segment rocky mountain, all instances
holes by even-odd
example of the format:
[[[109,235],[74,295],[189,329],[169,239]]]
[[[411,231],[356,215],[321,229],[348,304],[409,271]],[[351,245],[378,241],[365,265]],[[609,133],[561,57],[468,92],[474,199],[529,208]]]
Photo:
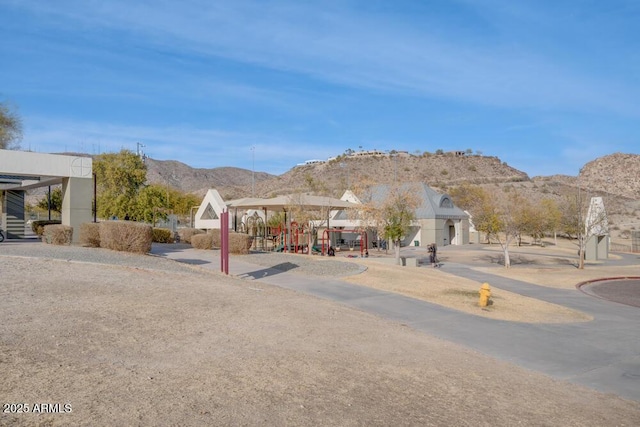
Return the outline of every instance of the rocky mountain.
[[[464,182],[480,185],[492,192],[517,191],[534,201],[551,198],[561,203],[568,197],[580,196],[587,200],[594,195],[603,197],[613,236],[628,236],[632,230],[640,230],[640,155],[617,153],[598,158],[585,164],[578,176],[561,175],[530,177],[525,173],[509,166],[498,158],[459,152],[414,155],[404,152],[389,154],[354,153],[339,156],[329,161],[296,166],[279,176],[232,167],[206,169],[191,167],[179,161],[146,159],[148,182],[172,187],[181,191],[203,196],[209,188],[216,188],[225,200],[251,196],[266,197],[298,192],[309,192],[340,197],[346,189],[374,183],[385,183],[421,181],[442,192]],[[45,189],[39,189],[29,194],[29,203],[35,203],[43,196]]]
[[[319,193],[340,197],[346,189],[369,183],[381,183],[421,181],[444,193],[453,186],[466,182],[483,186],[491,191],[505,191],[517,190],[533,200],[552,198],[560,202],[568,196],[580,195],[586,199],[592,196],[603,196],[612,229],[623,235],[628,235],[630,230],[640,229],[640,155],[616,153],[593,160],[585,165],[578,176],[557,175],[531,178],[525,173],[509,166],[499,158],[456,152],[452,153],[413,155],[406,153],[375,155],[341,155],[329,161],[296,166],[279,176],[236,168],[195,169],[179,162],[147,159],[148,181],[201,195],[209,188],[216,188],[225,200],[251,196],[268,197],[295,192],[306,192]]]
[[[273,179],[277,176],[262,172],[254,172],[244,169],[232,167],[222,167],[210,169],[193,168],[181,162],[170,160],[157,160],[146,158],[145,163],[147,167],[147,181],[154,184],[167,185],[180,191],[202,195],[210,188],[224,189],[229,188],[241,188],[249,190],[249,196],[254,183]]]
[[[396,181],[423,181],[440,188],[466,181],[479,184],[529,181],[527,174],[511,167],[497,158],[473,155],[456,155],[452,153],[416,156],[404,153],[394,155],[340,156],[330,161],[298,166],[279,176],[255,172],[255,197],[271,197],[275,195],[301,191],[318,192],[340,197],[346,188],[372,182],[385,183]],[[147,159],[148,173],[148,182],[173,186],[184,191],[202,194],[209,188],[215,188],[232,198],[249,197],[252,192],[252,171],[234,168],[192,169],[180,162]]]

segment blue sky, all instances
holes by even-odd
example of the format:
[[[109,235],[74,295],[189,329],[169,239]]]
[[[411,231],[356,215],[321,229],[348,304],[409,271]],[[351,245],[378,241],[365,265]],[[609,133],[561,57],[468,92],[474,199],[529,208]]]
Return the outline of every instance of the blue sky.
[[[349,149],[425,151],[470,150],[497,157],[531,176],[561,173],[575,176],[586,162],[613,152],[640,153],[640,2],[633,0],[582,1],[512,0],[335,1],[95,0],[0,0],[0,100],[16,105],[25,125],[22,148],[40,152],[82,151],[95,154],[137,148],[138,141],[150,157],[160,160],[177,160],[198,168],[233,166],[280,174],[304,160],[329,158]]]

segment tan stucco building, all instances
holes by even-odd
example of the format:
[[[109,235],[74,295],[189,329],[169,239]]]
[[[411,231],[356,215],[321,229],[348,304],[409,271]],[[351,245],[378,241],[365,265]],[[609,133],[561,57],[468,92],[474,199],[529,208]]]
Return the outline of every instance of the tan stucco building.
[[[62,184],[62,224],[70,226],[74,229],[73,238],[75,242],[78,237],[80,224],[92,221],[93,183],[92,158],[88,157],[49,154],[0,149],[0,200],[2,208],[0,223],[6,231],[8,238],[24,238],[24,197],[27,190],[35,188]]]

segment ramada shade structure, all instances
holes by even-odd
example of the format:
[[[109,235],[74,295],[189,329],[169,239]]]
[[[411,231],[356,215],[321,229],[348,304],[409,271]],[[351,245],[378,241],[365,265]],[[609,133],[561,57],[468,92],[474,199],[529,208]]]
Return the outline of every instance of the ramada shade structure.
[[[225,204],[230,208],[246,210],[251,209],[262,209],[265,213],[265,218],[267,210],[276,211],[284,211],[286,216],[286,212],[293,207],[298,207],[307,210],[318,210],[327,209],[327,224],[330,210],[339,209],[356,208],[361,205],[330,197],[305,194],[289,194],[267,199],[257,198],[246,198],[230,201]],[[291,245],[291,217],[286,222],[288,245],[287,243],[285,251],[288,251]]]
[[[337,209],[356,208],[361,205],[330,197],[305,194],[290,194],[267,199],[257,198],[246,198],[234,200],[227,203],[228,208],[246,209],[287,210],[294,206],[305,208],[309,210],[319,210],[325,208],[332,210]]]

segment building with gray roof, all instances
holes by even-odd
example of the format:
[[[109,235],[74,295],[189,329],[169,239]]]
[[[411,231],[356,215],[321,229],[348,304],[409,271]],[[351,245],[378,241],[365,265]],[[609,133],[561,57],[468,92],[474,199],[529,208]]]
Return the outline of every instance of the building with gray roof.
[[[415,218],[401,245],[406,246],[412,245],[425,246],[435,242],[438,246],[469,244],[469,216],[461,209],[454,205],[449,195],[439,193],[424,183],[405,183],[399,186],[401,191],[406,191],[418,198],[418,205],[414,212]],[[362,227],[362,220],[349,218],[346,211],[333,211],[330,221],[331,227],[358,228]],[[393,187],[389,185],[377,185],[370,188],[365,203],[381,204],[390,196]],[[348,190],[342,197],[343,200],[362,203],[365,195],[357,195]]]

